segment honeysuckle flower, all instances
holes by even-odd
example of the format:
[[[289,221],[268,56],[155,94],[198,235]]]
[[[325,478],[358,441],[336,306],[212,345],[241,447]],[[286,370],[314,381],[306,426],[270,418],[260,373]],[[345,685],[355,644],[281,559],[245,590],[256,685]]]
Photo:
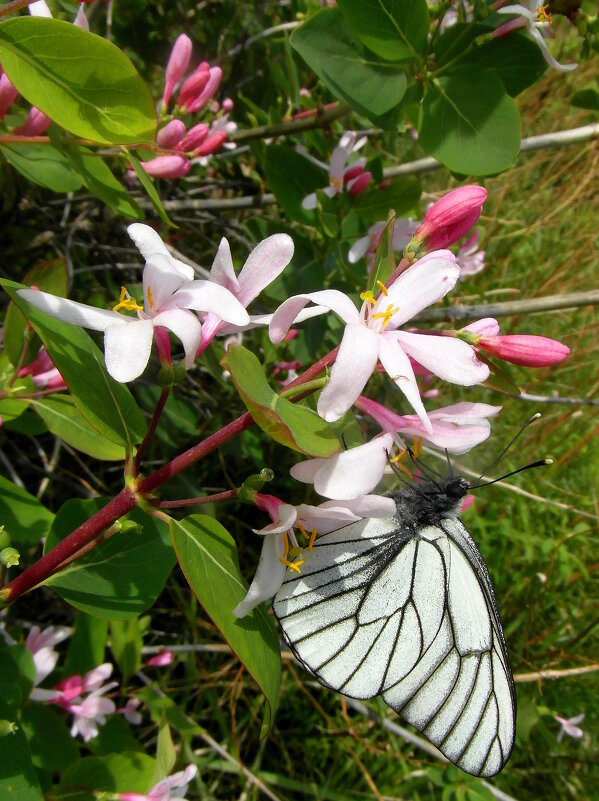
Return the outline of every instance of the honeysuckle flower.
[[[40,136],[45,133],[52,123],[52,119],[35,107],[31,107],[28,117],[24,124],[12,130],[13,134],[25,136]]]
[[[372,224],[368,230],[368,234],[355,241],[348,251],[348,260],[350,264],[356,263],[360,258],[365,257],[369,266],[375,257],[381,235],[387,224],[385,220]],[[395,222],[392,237],[392,247],[394,252],[403,251],[410,241],[420,222],[414,221],[410,218],[398,218]]]
[[[339,143],[333,151],[329,165],[315,162],[329,172],[329,185],[322,190],[329,198],[342,192],[345,185],[350,194],[355,185],[356,191],[362,191],[370,181],[371,173],[365,173],[363,169],[366,162],[366,158],[360,158],[354,161],[350,166],[346,167],[349,157],[363,146],[367,141],[367,137],[358,138],[357,132],[347,131],[342,136]],[[302,202],[302,207],[309,210],[317,208],[317,199],[315,191],[306,196]]]
[[[117,801],[175,801],[185,801],[185,796],[190,782],[195,776],[198,768],[194,765],[189,765],[185,770],[176,773],[163,779],[150,790],[147,794],[131,793],[120,793],[116,794]]]
[[[115,710],[117,714],[122,714],[125,719],[132,725],[138,725],[142,722],[143,716],[137,709],[140,706],[141,702],[139,698],[129,698],[125,706]]]
[[[140,162],[141,166],[147,174],[153,177],[170,180],[182,177],[188,173],[191,168],[191,163],[187,157],[182,154],[172,154],[157,157],[148,161]]]
[[[76,699],[84,693],[91,693],[99,690],[107,679],[112,675],[113,667],[112,663],[103,663],[89,671],[83,676],[77,674],[66,678],[56,684],[54,689],[58,691],[60,694],[56,701],[60,706],[67,707],[75,699]],[[103,688],[104,692],[118,685],[113,682]]]
[[[183,152],[188,153],[195,151],[206,139],[209,133],[210,129],[208,125],[204,123],[200,123],[190,128],[181,141],[177,144],[177,148]]]
[[[232,294],[240,305],[245,308],[259,295],[262,290],[276,279],[290,262],[294,251],[293,240],[286,234],[275,234],[260,242],[251,252],[238,275],[235,272],[229,244],[226,238],[222,239],[210,271],[209,280],[213,285],[222,287]],[[201,346],[201,353],[216,334],[235,333],[235,329],[215,310],[206,316],[203,323],[203,334]],[[271,316],[253,315],[248,317],[246,325],[265,324]]]
[[[493,33],[493,37],[502,37],[518,29],[525,28],[535,41],[548,65],[554,69],[564,72],[575,70],[578,64],[561,64],[551,55],[541,31],[553,24],[552,16],[547,11],[547,4],[542,0],[524,0],[523,3],[504,6],[496,9],[498,14],[511,15],[517,15],[515,18],[498,27]]]
[[[52,14],[45,0],[37,0],[28,6],[30,15],[39,17],[52,18]],[[83,4],[81,4],[73,22],[76,26],[89,31],[89,25],[83,8]]]
[[[54,646],[68,638],[72,632],[70,628],[59,626],[50,626],[42,630],[37,626],[33,626],[28,634],[25,645],[32,655],[35,669],[34,683],[29,698],[35,701],[50,701],[56,698],[60,693],[55,690],[46,690],[38,687],[52,672],[58,660],[58,653],[54,650]]]
[[[213,97],[217,90],[222,79],[222,70],[218,67],[210,67],[207,62],[202,62],[196,70],[184,82],[181,87],[177,101],[177,107],[185,113],[196,113],[205,107]]]
[[[182,140],[186,133],[186,128],[184,123],[178,119],[173,119],[158,131],[156,139],[156,142],[159,147],[166,149],[174,149]]]
[[[456,334],[477,348],[503,360],[514,364],[531,367],[543,367],[552,366],[564,360],[569,354],[571,350],[561,342],[546,337],[533,335],[498,335],[499,329],[498,322],[490,318],[468,325]]]
[[[35,385],[41,389],[54,389],[59,390],[68,388],[62,376],[58,370],[54,365],[44,345],[42,345],[36,357],[30,364],[23,368],[18,373],[19,377],[23,377],[30,374]]]
[[[557,741],[560,743],[565,734],[575,739],[579,739],[583,737],[584,731],[576,725],[583,721],[586,714],[582,713],[570,719],[565,719],[557,715],[554,716],[556,721],[560,724],[560,730],[557,735]]]
[[[161,667],[169,665],[173,662],[174,657],[172,651],[166,650],[166,649],[160,651],[153,656],[146,660],[146,667]]]
[[[11,106],[18,96],[18,92],[11,82],[6,74],[3,71],[0,77],[0,120],[4,120],[6,114]]]
[[[126,382],[134,380],[143,372],[149,360],[155,329],[168,329],[180,339],[185,351],[184,366],[190,369],[202,339],[202,325],[191,309],[217,314],[219,318],[233,324],[242,326],[249,323],[249,317],[242,304],[224,287],[213,281],[195,280],[193,269],[171,256],[157,233],[147,225],[135,222],[126,229],[146,260],[143,276],[144,306],[139,306],[123,287],[120,300],[112,310],[101,309],[34,290],[18,290],[21,296],[37,308],[66,322],[104,332],[105,358],[107,370],[117,381]],[[137,319],[121,313],[121,309],[137,312]]]
[[[429,207],[421,224],[416,231],[408,248],[418,255],[445,248],[457,241],[469,231],[479,218],[482,210],[482,206],[487,196],[486,189],[477,185],[466,185],[449,192]]]
[[[414,315],[445,296],[457,283],[460,272],[451,251],[437,251],[426,256],[409,267],[387,288],[381,285],[381,294],[376,302],[367,292],[362,294],[364,301],[359,311],[347,296],[336,290],[327,290],[294,296],[285,301],[274,313],[269,327],[272,343],[279,343],[304,307],[310,302],[335,312],[346,324],[338,355],[331,371],[330,380],[321,393],[317,406],[319,415],[328,421],[336,421],[351,407],[380,361],[384,369],[404,394],[430,434],[432,428],[421,400],[410,357],[443,380],[466,386],[486,381],[490,369],[477,359],[474,350],[456,338],[397,330]]]
[[[113,700],[103,697],[103,693],[107,691],[112,685],[108,684],[91,693],[82,702],[70,704],[67,708],[74,716],[73,722],[70,731],[71,737],[81,736],[86,743],[98,735],[98,727],[105,724],[107,715],[115,713],[116,708]]]
[[[164,106],[167,106],[177,85],[182,79],[189,65],[193,47],[191,39],[182,33],[176,40],[174,44],[166,66],[165,75],[165,83],[162,101]]]
[[[478,249],[478,242],[479,236],[478,232],[473,232],[461,245],[457,254],[456,259],[461,271],[461,277],[477,274],[483,270],[485,266],[484,258],[486,251]]]
[[[350,501],[331,500],[316,506],[305,504],[293,506],[273,496],[257,493],[255,504],[270,514],[272,523],[254,532],[264,536],[261,554],[255,576],[245,597],[233,611],[235,617],[242,618],[259,604],[273,597],[281,586],[287,567],[300,571],[301,561],[293,565],[288,558],[290,546],[297,549],[298,543],[294,529],[299,529],[310,552],[316,534],[328,533],[365,517],[391,517],[395,512],[395,502],[390,498],[372,495],[361,496]]]

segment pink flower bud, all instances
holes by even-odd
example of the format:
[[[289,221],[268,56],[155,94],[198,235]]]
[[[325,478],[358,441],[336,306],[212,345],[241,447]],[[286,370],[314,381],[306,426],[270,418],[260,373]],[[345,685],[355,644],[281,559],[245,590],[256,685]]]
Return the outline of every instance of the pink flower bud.
[[[414,240],[428,252],[446,248],[465,235],[477,221],[481,213],[483,204],[487,196],[486,190],[482,187],[475,185],[468,185],[451,191],[431,206],[425,215],[423,222],[414,234]]]
[[[24,136],[40,136],[44,134],[50,126],[52,121],[48,116],[33,106],[30,111],[27,119],[23,125],[13,130],[13,133]]]
[[[163,105],[167,106],[171,98],[173,92],[176,86],[183,77],[188,67],[191,58],[193,45],[190,39],[185,34],[181,34],[177,39],[173,47],[166,67],[165,76],[165,86],[163,96]]]
[[[195,151],[195,155],[202,157],[203,156],[207,156],[219,150],[227,138],[227,134],[224,132],[217,132],[210,135]]]
[[[357,178],[365,172],[362,166],[358,164],[350,166],[344,173],[343,178],[343,182],[346,186],[352,180]]]
[[[210,68],[208,62],[202,62],[196,69],[183,83],[180,89],[177,104],[183,111],[189,111],[189,106],[205,88],[210,78]]]
[[[161,667],[166,666],[172,663],[174,658],[172,652],[167,650],[161,650],[156,654],[148,659],[145,664],[149,667]]]
[[[499,333],[500,327],[498,322],[493,318],[484,318],[474,322],[464,327],[463,331],[468,331],[474,334],[489,337],[496,337]]]
[[[174,154],[175,155],[160,156],[150,161],[141,163],[142,167],[149,176],[167,179],[175,179],[184,176],[188,172],[191,167],[191,163],[184,155]]]
[[[348,182],[347,187],[349,195],[357,195],[364,191],[371,181],[373,175],[369,172],[362,172],[358,177]]]
[[[190,113],[195,113],[201,110],[212,98],[216,92],[220,84],[222,77],[222,70],[218,67],[214,67],[209,69],[209,77],[202,91],[196,95],[195,99],[191,100],[187,105],[187,111]]]
[[[482,336],[477,343],[477,347],[497,357],[510,363],[532,367],[543,367],[555,365],[567,357],[570,352],[569,348],[558,341],[544,337],[531,335],[507,335],[505,336]]]
[[[223,111],[226,113],[232,110],[234,106],[234,101],[230,98],[225,98],[222,102],[221,106]]]
[[[0,78],[0,119],[4,119],[7,112],[12,104],[18,96],[18,92],[10,81],[7,75],[4,72]]]
[[[175,148],[181,141],[185,135],[186,131],[184,123],[179,119],[172,120],[159,131],[157,135],[157,145],[162,148],[169,149]]]
[[[176,148],[184,152],[191,152],[196,150],[204,141],[208,135],[210,130],[209,126],[204,123],[199,123],[191,128],[183,139]]]

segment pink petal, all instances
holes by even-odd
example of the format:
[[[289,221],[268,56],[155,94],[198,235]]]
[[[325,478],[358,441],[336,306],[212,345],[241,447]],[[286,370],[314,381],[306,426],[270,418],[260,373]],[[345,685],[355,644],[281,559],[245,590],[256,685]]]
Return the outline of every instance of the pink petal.
[[[247,307],[250,302],[257,297],[262,290],[278,277],[291,260],[294,252],[294,245],[291,237],[286,234],[275,234],[262,241],[253,249],[240,272],[239,277],[239,289],[238,298],[243,305]]]
[[[313,458],[298,463],[292,466],[290,470],[290,473],[292,477],[301,482],[313,484],[317,473],[327,461],[325,458]]]
[[[269,333],[271,341],[276,344],[282,341],[290,327],[297,319],[299,314],[309,302],[313,303],[335,312],[344,322],[357,324],[360,320],[359,313],[350,299],[344,294],[337,290],[324,290],[315,292],[297,295],[286,300],[274,313],[269,328]]]
[[[466,423],[497,415],[501,411],[502,407],[482,403],[466,402],[462,402],[449,406],[440,408],[429,413],[428,415],[431,420],[438,420],[451,422],[459,424]]]
[[[327,459],[315,476],[314,488],[320,495],[337,500],[346,500],[355,499],[372,491],[381,480],[387,463],[388,455],[391,451],[393,446],[393,439],[391,435],[386,434],[376,438],[365,444],[341,453]]]
[[[227,239],[223,237],[221,241],[209,274],[210,280],[226,288],[237,297],[239,293],[239,282],[234,269],[229,243]]]
[[[91,692],[99,689],[104,682],[110,677],[113,671],[113,665],[110,663],[103,663],[90,671],[84,676],[83,683],[83,690],[87,692]]]
[[[253,529],[254,533],[259,534],[280,534],[289,530],[293,525],[297,518],[297,512],[295,507],[289,504],[283,503],[278,503],[275,513],[274,509],[270,516],[276,515],[277,519],[260,530]]]
[[[380,335],[363,325],[350,324],[346,326],[337,357],[331,371],[330,380],[321,393],[317,405],[318,414],[329,423],[338,420],[346,413],[360,394],[374,370],[378,360]]]
[[[194,362],[196,353],[201,343],[202,337],[202,327],[197,317],[191,312],[186,309],[178,308],[171,308],[160,313],[153,318],[153,322],[155,326],[162,326],[173,332],[183,345],[185,353],[184,365],[186,369],[190,368]]]
[[[449,251],[435,251],[417,262],[402,273],[388,289],[388,296],[381,294],[372,312],[377,313],[384,312],[390,304],[398,310],[393,316],[386,330],[396,329],[419,312],[438,301],[454,288],[459,278],[460,272],[453,254]]]
[[[104,341],[106,367],[111,376],[117,381],[125,383],[133,380],[141,375],[145,369],[150,357],[154,328],[151,320],[135,320],[130,323],[114,324],[105,330]]]
[[[198,311],[212,312],[225,321],[240,326],[249,325],[249,316],[243,306],[229,290],[212,281],[206,280],[196,280],[185,285],[173,295],[173,301],[177,306]]]
[[[395,332],[398,340],[405,352],[436,375],[444,380],[465,386],[469,386],[484,382],[489,376],[489,368],[483,363],[479,361],[472,347],[463,341],[454,338],[405,332]]]
[[[381,335],[379,354],[380,361],[391,379],[405,395],[408,401],[422,422],[428,432],[432,431],[420,394],[412,366],[408,357],[402,348],[402,344],[398,340],[398,332],[389,332]]]
[[[252,583],[245,597],[236,607],[233,611],[234,617],[241,618],[262,602],[273,597],[281,586],[285,576],[286,568],[279,559],[284,554],[284,544],[282,535],[273,533],[265,535],[259,563]]]

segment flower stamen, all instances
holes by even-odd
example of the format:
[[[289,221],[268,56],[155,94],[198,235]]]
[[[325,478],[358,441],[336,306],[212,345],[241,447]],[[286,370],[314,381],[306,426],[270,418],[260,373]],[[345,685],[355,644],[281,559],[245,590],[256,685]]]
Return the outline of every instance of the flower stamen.
[[[401,462],[407,458],[408,450],[404,450],[399,452],[396,456],[389,458],[389,463],[395,466],[399,470],[407,475],[411,479],[413,478],[412,474],[408,467]]]
[[[553,19],[552,15],[548,10],[548,4],[545,4],[537,9],[537,17],[539,22],[545,22],[549,24],[549,25],[553,25]]]
[[[316,537],[316,533],[317,533],[315,528],[313,528],[310,537],[308,545],[308,549],[311,554],[313,551],[313,545]]]
[[[113,307],[113,311],[117,312],[123,309],[130,311],[143,311],[143,307],[139,306],[134,298],[131,297],[126,288],[127,287],[122,286],[119,302]]]
[[[301,573],[300,566],[304,564],[305,560],[301,560],[295,563],[283,558],[284,557],[279,557],[279,561],[285,566],[292,570],[293,570],[299,574]]]
[[[384,329],[388,325],[393,315],[399,311],[399,307],[394,307],[390,303],[385,311],[386,312],[376,313],[372,315],[372,319],[380,319],[383,321],[382,326]]]
[[[413,452],[414,458],[419,458],[422,454],[423,450],[422,449],[422,441],[423,443],[422,437],[413,436]]]
[[[380,289],[383,295],[386,297],[388,296],[388,291],[384,283],[379,280],[376,281],[376,282]]]
[[[373,305],[376,303],[372,290],[366,290],[360,294],[360,299],[363,301],[367,301]]]
[[[155,309],[154,308],[154,305],[152,293],[151,288],[152,287],[148,286],[147,293],[148,299],[148,303],[151,310]]]

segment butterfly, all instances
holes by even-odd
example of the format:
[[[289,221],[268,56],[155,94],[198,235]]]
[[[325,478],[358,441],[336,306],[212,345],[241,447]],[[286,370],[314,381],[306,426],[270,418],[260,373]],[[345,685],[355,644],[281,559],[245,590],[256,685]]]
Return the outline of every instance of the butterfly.
[[[459,518],[459,506],[470,485],[460,476],[450,475],[438,481],[427,479],[391,494],[398,510],[392,519],[363,519],[317,538],[299,573],[289,569],[272,605],[287,644],[304,668],[325,686],[357,700],[381,695],[386,703],[427,738],[453,763],[472,776],[491,777],[503,768],[511,754],[514,739],[516,702],[512,673],[490,576],[479,550]]]

